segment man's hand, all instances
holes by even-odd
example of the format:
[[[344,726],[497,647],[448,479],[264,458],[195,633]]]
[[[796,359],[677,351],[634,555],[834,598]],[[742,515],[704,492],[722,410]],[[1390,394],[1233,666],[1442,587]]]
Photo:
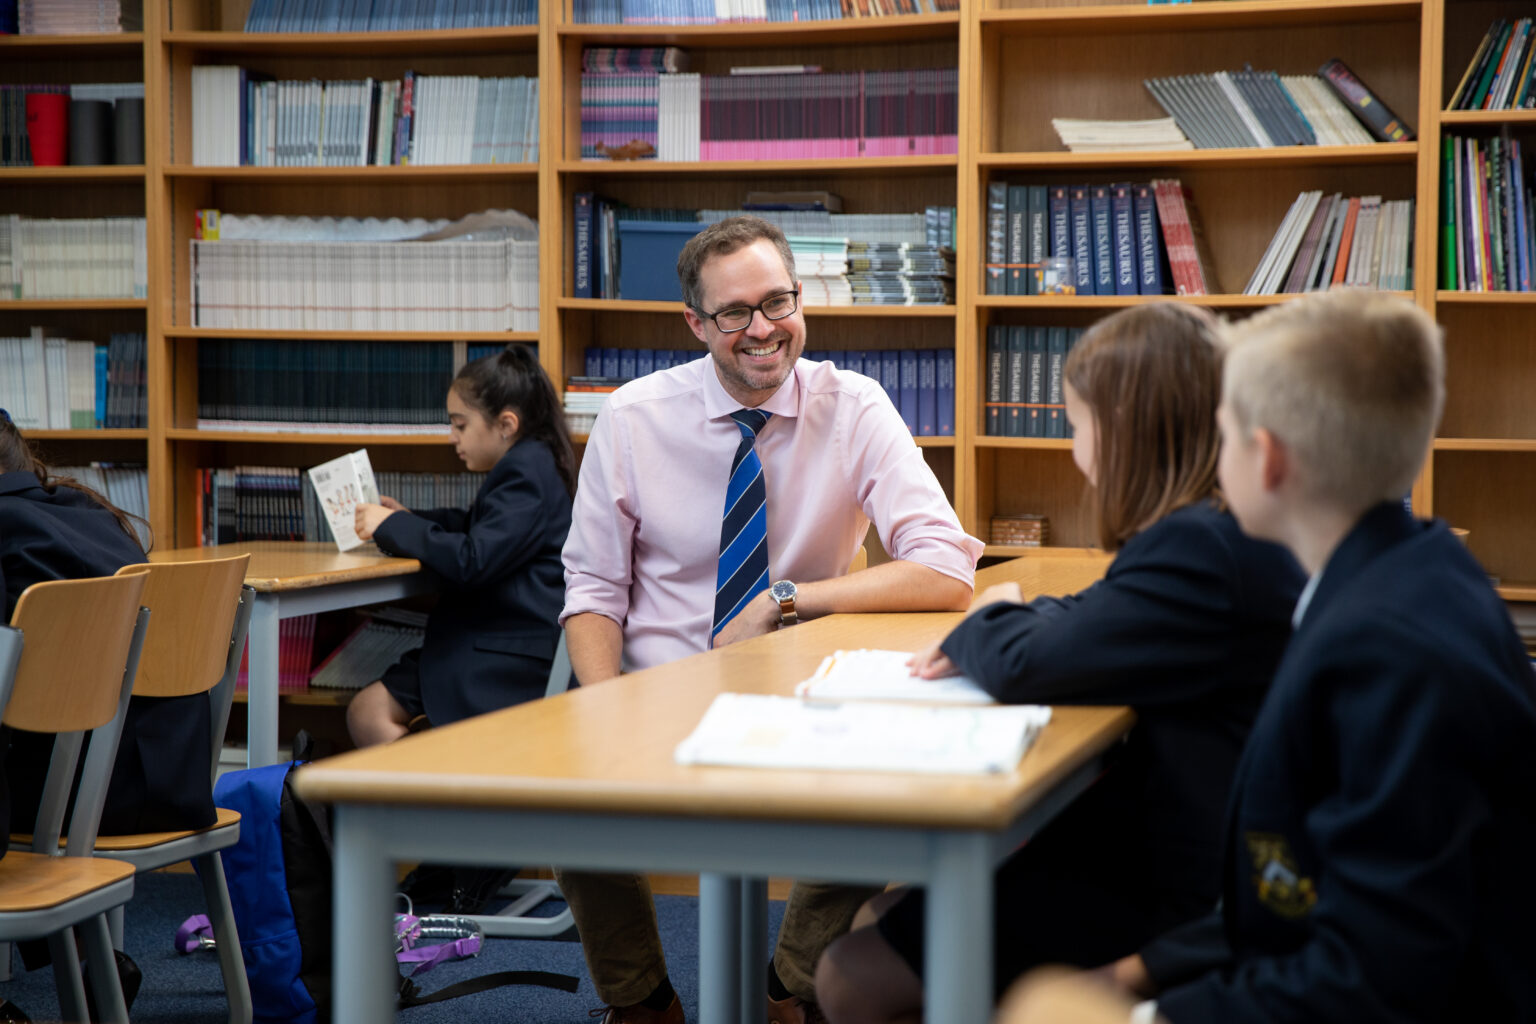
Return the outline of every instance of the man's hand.
[[[356,507],[354,517],[354,530],[361,539],[366,540],[372,539],[375,532],[381,523],[398,509],[398,502],[395,508],[390,508],[384,505],[369,503],[359,503]]]
[[[914,654],[907,664],[911,667],[912,675],[927,679],[932,679],[958,674],[958,668],[952,660],[941,651],[939,644],[935,644]]]
[[[713,639],[712,648],[718,648],[779,629],[781,611],[779,603],[773,599],[768,591],[764,590],[750,600],[741,610]]]

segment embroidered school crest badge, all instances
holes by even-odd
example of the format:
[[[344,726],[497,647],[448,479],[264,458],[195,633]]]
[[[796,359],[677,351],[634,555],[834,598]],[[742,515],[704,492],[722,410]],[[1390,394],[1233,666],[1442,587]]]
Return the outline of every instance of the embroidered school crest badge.
[[[1278,915],[1290,919],[1303,917],[1311,911],[1318,899],[1314,881],[1300,874],[1298,864],[1284,836],[1270,833],[1247,832],[1245,837],[1254,867],[1253,880],[1258,901]]]

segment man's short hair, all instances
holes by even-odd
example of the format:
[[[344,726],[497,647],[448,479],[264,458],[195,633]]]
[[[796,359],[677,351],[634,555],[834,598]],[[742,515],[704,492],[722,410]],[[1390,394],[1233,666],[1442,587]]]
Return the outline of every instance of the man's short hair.
[[[1227,328],[1231,344],[1225,365],[1223,398],[1244,435],[1259,427],[1268,430],[1296,456],[1298,479],[1307,494],[1342,509],[1362,510],[1380,501],[1400,499],[1408,493],[1427,455],[1444,403],[1444,360],[1441,330],[1425,312],[1401,297],[1354,289],[1338,289],[1287,302]]]
[[[762,218],[751,216],[740,216],[725,219],[706,228],[687,242],[678,258],[677,269],[684,303],[703,313],[701,305],[703,299],[700,283],[700,274],[704,265],[716,256],[728,255],[766,238],[773,244],[782,259],[792,287],[797,281],[794,256],[786,238],[778,227]]]

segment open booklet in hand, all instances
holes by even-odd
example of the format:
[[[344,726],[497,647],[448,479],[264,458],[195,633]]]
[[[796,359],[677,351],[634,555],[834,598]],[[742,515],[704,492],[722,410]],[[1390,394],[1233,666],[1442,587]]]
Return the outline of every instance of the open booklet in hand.
[[[674,751],[677,763],[750,767],[971,774],[1011,772],[1040,729],[1050,721],[1051,708],[1040,706],[967,707],[852,701],[839,704],[812,702],[793,697],[725,693],[717,696],[695,729]]]
[[[996,702],[972,680],[960,674],[925,680],[912,674],[907,662],[913,656],[911,652],[866,649],[840,650],[825,658],[814,674],[796,686],[796,694],[809,700],[839,701],[852,700],[903,701],[956,704],[991,704]]]
[[[355,509],[359,503],[379,503],[379,493],[366,449],[360,449],[312,468],[308,472],[327,522],[339,549],[346,552],[365,543],[355,532]]]

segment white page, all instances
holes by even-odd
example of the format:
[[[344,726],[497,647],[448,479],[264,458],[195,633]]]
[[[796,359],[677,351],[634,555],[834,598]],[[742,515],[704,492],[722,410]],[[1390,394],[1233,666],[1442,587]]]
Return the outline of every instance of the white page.
[[[961,674],[927,680],[913,675],[906,662],[913,656],[911,652],[866,649],[836,651],[825,659],[812,677],[796,685],[796,694],[807,699],[832,701],[853,700],[909,701],[955,704],[994,704],[994,700],[973,681]]]

